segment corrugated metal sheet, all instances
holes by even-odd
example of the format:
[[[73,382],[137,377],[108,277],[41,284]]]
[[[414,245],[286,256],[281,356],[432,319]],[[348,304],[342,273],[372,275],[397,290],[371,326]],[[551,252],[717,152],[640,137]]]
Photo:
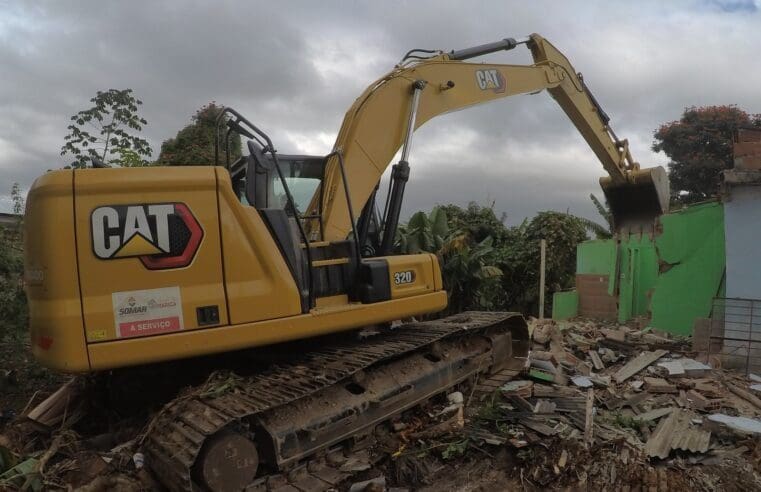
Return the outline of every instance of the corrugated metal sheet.
[[[685,410],[675,410],[666,418],[661,420],[645,446],[645,451],[648,456],[662,458],[668,457],[672,449],[677,449],[692,452],[706,452],[709,447],[711,432],[703,429],[698,425],[692,424],[691,420],[697,416],[693,413]]]

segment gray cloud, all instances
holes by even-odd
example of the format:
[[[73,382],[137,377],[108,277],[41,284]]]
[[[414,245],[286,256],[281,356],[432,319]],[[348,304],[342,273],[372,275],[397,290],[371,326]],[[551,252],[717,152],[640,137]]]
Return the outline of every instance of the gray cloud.
[[[423,2],[58,2],[0,2],[0,210],[9,208],[4,196],[16,180],[26,189],[37,175],[67,163],[58,154],[70,115],[84,108],[97,90],[131,87],[144,102],[142,113],[149,122],[144,132],[157,154],[162,141],[173,136],[200,106],[212,100],[236,107],[269,132],[282,152],[329,152],[345,111],[366,86],[386,71],[410,48],[460,48],[505,37],[540,32],[566,53],[605,107],[619,136],[629,138],[635,155],[643,165],[664,164],[665,158],[650,151],[653,131],[662,123],[678,118],[684,106],[734,103],[751,112],[760,112],[756,85],[761,69],[754,63],[761,36],[754,2],[706,1],[614,3],[600,0],[580,2],[429,1]],[[596,191],[602,168],[575,129],[547,94],[513,98],[437,118],[419,130],[412,150],[412,175],[406,205],[407,212],[441,203],[493,200],[498,211],[505,211],[512,223],[543,209],[565,210],[595,218],[588,194]],[[528,50],[491,55],[490,60],[508,63],[530,63]]]

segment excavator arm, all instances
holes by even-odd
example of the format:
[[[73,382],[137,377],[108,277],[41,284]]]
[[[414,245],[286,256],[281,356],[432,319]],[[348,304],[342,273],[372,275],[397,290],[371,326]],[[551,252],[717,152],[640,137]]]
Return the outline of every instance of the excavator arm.
[[[588,143],[609,175],[600,181],[618,227],[633,218],[651,218],[667,211],[669,194],[666,174],[662,167],[641,170],[630,153],[627,141],[618,139],[608,124],[608,118],[565,56],[540,35],[533,34],[520,40],[509,39],[464,50],[441,53],[422,59],[413,56],[413,61],[402,62],[393,70],[369,86],[347,111],[333,150],[343,156],[350,200],[354,210],[361,210],[373,193],[382,175],[399,149],[403,146],[402,161],[395,168],[395,176],[405,181],[408,174],[407,159],[413,131],[435,116],[518,94],[532,94],[547,89]],[[352,227],[337,156],[328,161],[323,187],[323,234],[326,241],[346,238]],[[520,65],[469,63],[464,60],[496,51],[512,49],[520,44],[527,44],[533,56],[534,65]],[[396,230],[392,209],[391,227],[386,222],[386,230]]]

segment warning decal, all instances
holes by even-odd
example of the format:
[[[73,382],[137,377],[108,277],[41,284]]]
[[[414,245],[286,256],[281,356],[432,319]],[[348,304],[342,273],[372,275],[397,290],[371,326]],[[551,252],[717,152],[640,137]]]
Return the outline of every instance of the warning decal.
[[[112,297],[116,334],[117,338],[139,337],[178,331],[183,329],[182,305],[179,286],[155,289],[112,293]]]

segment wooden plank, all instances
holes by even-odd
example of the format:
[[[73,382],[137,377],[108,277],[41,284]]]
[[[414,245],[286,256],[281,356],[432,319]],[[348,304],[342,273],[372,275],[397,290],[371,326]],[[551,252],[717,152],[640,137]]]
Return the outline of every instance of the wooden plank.
[[[761,410],[761,399],[760,399],[751,393],[740,388],[732,383],[726,382],[726,385],[730,391],[739,397],[754,405],[757,409]]]
[[[588,353],[592,361],[595,370],[599,371],[605,369],[605,366],[602,361],[598,354],[595,350],[589,350],[589,352]]]
[[[594,389],[589,389],[587,393],[585,420],[584,438],[585,442],[588,446],[593,444],[593,431],[594,423],[593,419],[594,403]]]
[[[632,376],[638,373],[668,353],[666,350],[657,350],[652,352],[644,352],[639,355],[630,361],[620,369],[616,373],[613,377],[617,383],[621,383]]]
[[[555,429],[540,421],[536,419],[528,418],[521,418],[518,422],[528,428],[536,432],[545,436],[550,436],[556,433]]]
[[[533,390],[533,396],[537,398],[548,398],[571,397],[575,397],[583,394],[575,388],[570,387],[554,386],[544,385],[538,384],[540,385],[534,385]]]
[[[541,238],[540,243],[540,270],[539,303],[539,319],[544,319],[544,314],[545,308],[544,304],[545,294],[545,277],[546,255],[546,240]]]
[[[669,414],[677,408],[674,407],[664,407],[662,408],[654,409],[636,416],[632,417],[635,421],[652,421],[662,417]]]

